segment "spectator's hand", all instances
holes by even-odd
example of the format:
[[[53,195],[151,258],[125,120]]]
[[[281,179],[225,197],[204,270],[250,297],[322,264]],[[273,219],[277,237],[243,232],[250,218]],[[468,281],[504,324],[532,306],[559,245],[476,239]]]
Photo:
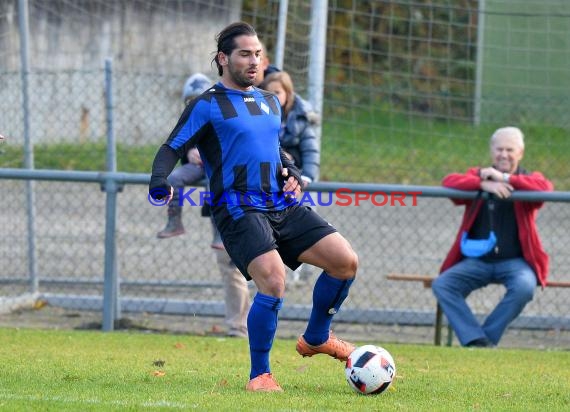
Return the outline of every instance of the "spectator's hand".
[[[194,164],[199,166],[203,166],[203,163],[198,150],[196,147],[192,148],[188,151],[187,156],[189,163]]]
[[[302,182],[300,182],[293,176],[289,176],[288,168],[282,168],[282,176],[287,179],[282,190],[286,193],[294,194],[294,198],[301,194],[302,188]]]
[[[493,194],[501,199],[505,199],[510,197],[513,190],[514,190],[513,186],[507,183],[503,182],[499,182],[491,180],[481,180],[481,189],[485,191]]]
[[[503,180],[503,173],[496,169],[492,167],[486,167],[488,168],[484,168],[480,169],[480,176],[481,180],[491,180],[497,182],[502,182]]]

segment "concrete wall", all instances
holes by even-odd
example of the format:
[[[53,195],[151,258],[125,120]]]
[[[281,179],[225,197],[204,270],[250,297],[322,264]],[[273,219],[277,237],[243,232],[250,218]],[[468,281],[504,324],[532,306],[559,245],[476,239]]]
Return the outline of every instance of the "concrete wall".
[[[217,81],[217,73],[211,63],[216,46],[214,38],[217,32],[229,23],[240,19],[241,1],[223,0],[212,1],[196,0],[101,0],[97,1],[71,0],[29,0],[29,36],[31,132],[33,142],[98,140],[105,135],[104,102],[104,60],[109,57],[113,60],[114,75],[113,79],[115,103],[115,130],[119,142],[150,143],[163,139],[175,122],[182,108],[180,96],[184,80],[190,74],[200,71]],[[19,36],[17,0],[0,0],[0,128],[3,134],[11,137],[10,143],[22,143],[23,139]]]
[[[228,23],[240,19],[241,1],[223,0],[212,1],[198,0],[102,0],[96,1],[74,0],[29,0],[30,54],[30,65],[36,69],[60,70],[101,68],[103,59],[110,57],[123,68],[180,72],[209,71],[212,53],[215,49],[214,37],[218,31]],[[17,70],[19,66],[18,2],[14,0],[0,0],[0,57],[0,67],[7,70]]]

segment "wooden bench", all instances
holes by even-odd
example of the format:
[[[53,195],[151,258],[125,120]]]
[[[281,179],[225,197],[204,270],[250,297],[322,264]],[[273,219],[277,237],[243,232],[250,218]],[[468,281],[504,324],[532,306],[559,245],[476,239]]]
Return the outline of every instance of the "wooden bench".
[[[424,288],[431,288],[432,283],[435,278],[434,276],[413,274],[407,274],[391,273],[386,276],[386,279],[391,280],[398,281],[419,282],[423,283]],[[434,337],[434,345],[441,346],[441,341],[443,322],[443,311],[438,303],[436,307],[435,332]],[[570,282],[562,281],[548,281],[546,284],[547,287],[558,288],[570,288]],[[453,337],[453,331],[449,323],[447,326],[447,346],[451,346]]]

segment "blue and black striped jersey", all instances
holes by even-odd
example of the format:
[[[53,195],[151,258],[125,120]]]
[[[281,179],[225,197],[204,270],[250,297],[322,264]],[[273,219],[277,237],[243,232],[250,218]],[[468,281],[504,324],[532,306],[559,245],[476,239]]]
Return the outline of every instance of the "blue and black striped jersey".
[[[282,194],[283,180],[280,173],[282,166],[279,144],[279,132],[281,125],[281,110],[277,97],[264,90],[255,88],[247,92],[225,88],[221,83],[217,83],[188,105],[168,139],[166,144],[176,151],[180,157],[184,156],[191,147],[196,146],[200,152],[207,176],[210,182],[211,200],[214,216],[229,213],[235,220],[250,208],[266,211],[275,211],[283,209],[290,205]]]

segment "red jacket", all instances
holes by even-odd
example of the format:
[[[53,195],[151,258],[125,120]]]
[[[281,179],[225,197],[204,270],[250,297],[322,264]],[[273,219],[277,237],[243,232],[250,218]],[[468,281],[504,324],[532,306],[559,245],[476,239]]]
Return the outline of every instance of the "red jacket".
[[[549,258],[542,246],[536,226],[536,218],[538,210],[542,207],[544,202],[514,201],[514,207],[520,242],[524,258],[535,272],[539,283],[543,288],[546,284],[549,267]],[[454,243],[440,269],[440,273],[446,270],[460,261],[463,257],[460,250],[460,241],[462,232],[470,230],[484,201],[479,201],[472,213],[467,212],[475,199],[451,199],[455,205],[465,205],[465,210],[461,224]],[[529,174],[514,174],[510,176],[509,182],[515,190],[534,191],[553,191],[553,184],[537,171]],[[445,177],[442,182],[443,186],[449,188],[468,191],[480,190],[481,180],[479,176],[479,168],[471,168],[464,174],[454,173]]]

